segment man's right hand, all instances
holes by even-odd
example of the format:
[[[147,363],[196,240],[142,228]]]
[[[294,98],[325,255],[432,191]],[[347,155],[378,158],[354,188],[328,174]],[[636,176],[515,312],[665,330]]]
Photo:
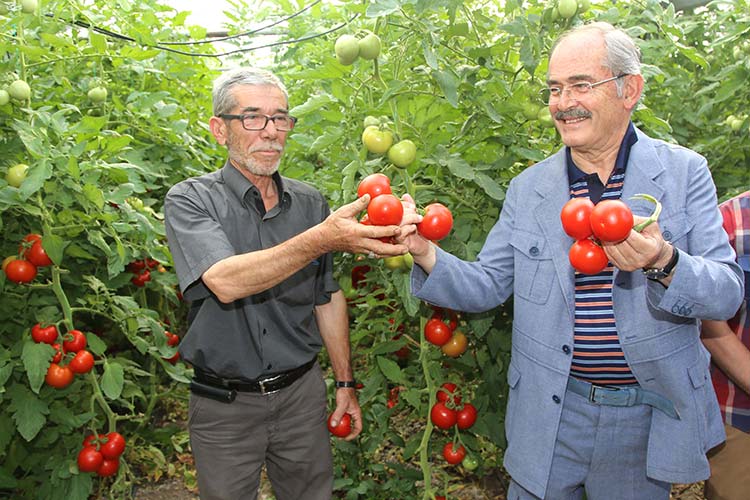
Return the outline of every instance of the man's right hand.
[[[422,216],[417,213],[416,208],[416,204],[412,197],[408,194],[404,194],[401,199],[404,210],[404,214],[401,224],[401,232],[396,238],[396,242],[403,242],[407,247],[413,258],[415,263],[421,267],[428,273],[433,269],[436,259],[435,245],[431,242],[419,234],[417,230],[417,224],[422,221]]]
[[[408,250],[405,244],[401,243],[392,244],[383,242],[380,238],[386,239],[392,237],[397,237],[401,232],[400,226],[378,226],[361,224],[358,220],[358,215],[368,207],[370,195],[365,195],[353,202],[341,207],[329,215],[318,227],[322,246],[327,252],[334,251],[344,251],[352,253],[373,254],[380,256],[404,255]]]

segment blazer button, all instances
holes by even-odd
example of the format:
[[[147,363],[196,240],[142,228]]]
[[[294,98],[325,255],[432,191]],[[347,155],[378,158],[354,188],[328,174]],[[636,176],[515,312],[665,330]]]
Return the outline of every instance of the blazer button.
[[[570,354],[571,350],[569,346],[567,345],[563,345],[562,347],[562,351],[566,354]]]
[[[553,395],[552,398],[552,399],[556,404],[560,404],[561,400],[560,399],[557,395]]]
[[[662,235],[665,240],[667,241],[671,241],[672,237],[672,233],[668,230],[665,230]]]
[[[531,256],[537,256],[539,253],[539,249],[535,246],[534,246],[530,248],[529,252]]]

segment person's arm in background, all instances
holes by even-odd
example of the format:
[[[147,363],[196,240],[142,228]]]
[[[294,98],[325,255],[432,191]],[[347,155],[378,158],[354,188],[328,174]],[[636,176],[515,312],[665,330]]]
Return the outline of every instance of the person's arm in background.
[[[734,332],[728,325],[726,321],[720,321],[704,320],[702,323],[701,340],[712,356],[712,360],[733,383],[750,395],[750,351],[739,339]]]
[[[329,302],[315,306],[315,318],[323,341],[329,356],[336,381],[350,381],[354,380],[351,362],[351,352],[349,332],[349,323],[346,299],[344,293],[340,290],[333,293]],[[335,393],[336,401],[336,407],[333,414],[332,425],[336,426],[345,413],[350,413],[352,420],[352,432],[343,439],[348,441],[353,439],[362,431],[362,419],[361,410],[357,400],[355,388],[337,388]]]

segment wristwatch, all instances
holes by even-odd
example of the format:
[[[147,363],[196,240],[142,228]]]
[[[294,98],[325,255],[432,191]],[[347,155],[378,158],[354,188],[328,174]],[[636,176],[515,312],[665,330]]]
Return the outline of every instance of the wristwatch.
[[[662,268],[643,268],[642,271],[647,279],[655,281],[658,281],[665,278],[671,274],[677,263],[679,259],[679,252],[674,246],[672,247],[673,251],[672,256],[668,263]]]
[[[356,388],[356,382],[355,380],[352,380],[348,381],[335,381],[335,384],[334,384],[336,388]]]

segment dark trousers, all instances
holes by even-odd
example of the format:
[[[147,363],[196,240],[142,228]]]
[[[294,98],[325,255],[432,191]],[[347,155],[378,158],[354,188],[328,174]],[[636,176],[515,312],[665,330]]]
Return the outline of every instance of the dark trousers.
[[[333,474],[330,439],[326,424],[327,416],[326,387],[318,364],[290,386],[276,393],[266,395],[241,391],[232,403],[227,404],[191,393],[189,408],[189,428],[191,445],[196,464],[199,489],[201,500],[256,500],[259,488],[261,467],[264,463],[277,500],[328,500],[332,497]]]

